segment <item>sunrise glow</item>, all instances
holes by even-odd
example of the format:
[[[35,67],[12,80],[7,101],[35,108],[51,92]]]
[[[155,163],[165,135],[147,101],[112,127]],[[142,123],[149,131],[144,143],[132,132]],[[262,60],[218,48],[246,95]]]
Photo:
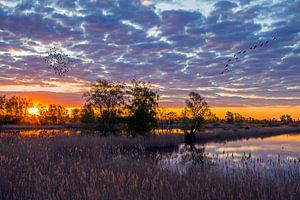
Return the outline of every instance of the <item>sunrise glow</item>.
[[[153,89],[160,94],[160,105],[167,108],[183,108],[189,92],[194,91],[202,95],[221,118],[225,112],[231,109],[256,118],[279,118],[284,111],[296,118],[300,118],[299,107],[300,103],[299,76],[299,60],[300,36],[297,24],[299,3],[292,1],[245,1],[189,0],[183,1],[177,0],[163,1],[157,0],[113,1],[84,1],[64,3],[57,3],[34,1],[24,3],[13,1],[0,1],[2,15],[0,21],[0,95],[25,97],[46,104],[59,104],[65,107],[80,107],[84,104],[82,94],[88,91],[92,81],[103,79],[122,81],[128,83],[134,78],[153,83]],[[59,57],[53,57],[48,64],[43,61],[50,49],[55,47],[69,58],[71,70],[63,76],[59,76],[47,64],[56,65],[59,61]]]
[[[34,107],[28,109],[28,113],[31,115],[38,115],[39,113],[39,109]]]

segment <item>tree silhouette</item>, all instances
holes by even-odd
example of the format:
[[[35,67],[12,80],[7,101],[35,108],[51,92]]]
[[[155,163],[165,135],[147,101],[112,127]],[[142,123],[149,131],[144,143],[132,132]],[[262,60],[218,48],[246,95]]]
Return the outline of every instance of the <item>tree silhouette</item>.
[[[92,106],[87,106],[85,105],[80,111],[80,122],[86,124],[90,124],[95,122],[95,117],[94,108],[93,110]]]
[[[186,105],[186,106],[183,112],[182,113],[181,124],[187,140],[193,138],[194,134],[201,129],[203,124],[205,121],[205,115],[206,117],[208,113],[209,115],[209,108],[207,103],[201,95],[195,92],[190,92],[189,95],[189,99],[185,101]]]
[[[137,135],[139,134],[144,135],[157,127],[156,113],[158,105],[158,99],[159,97],[156,92],[155,92],[150,89],[151,85],[150,83],[143,82],[135,80],[132,80],[132,86],[130,87],[128,92],[130,96],[129,100],[129,104],[127,106],[129,113],[128,121],[127,122],[128,130],[129,134],[133,135]]]
[[[125,89],[124,84],[119,82],[115,81],[110,82],[106,80],[100,80],[100,79],[93,83],[91,88],[89,92],[86,93],[82,96],[85,98],[87,106],[91,106],[99,110],[100,116],[98,120],[98,126],[105,136],[109,132],[115,132],[117,121],[117,115],[118,113],[124,105],[124,99]]]
[[[47,107],[40,104],[38,106],[39,111],[39,115],[40,123],[43,124],[53,124],[51,125],[58,124],[65,124],[68,119],[68,111],[63,107],[59,105],[54,104],[50,104],[47,109]]]
[[[0,123],[7,124],[18,124],[27,119],[28,117],[28,107],[29,109],[32,105],[32,101],[24,98],[16,97],[14,96],[10,98],[7,98],[4,96],[1,97],[0,98]]]
[[[226,118],[228,124],[233,124],[234,122],[234,114],[231,112],[227,111],[226,114],[225,118]]]

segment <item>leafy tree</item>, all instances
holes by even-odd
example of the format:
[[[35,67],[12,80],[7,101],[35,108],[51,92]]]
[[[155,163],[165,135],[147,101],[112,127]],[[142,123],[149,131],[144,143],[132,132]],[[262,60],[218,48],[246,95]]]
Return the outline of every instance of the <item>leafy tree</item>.
[[[238,113],[234,113],[234,121],[239,122],[241,122],[245,120],[245,119],[242,115]]]
[[[178,117],[176,113],[174,112],[168,112],[167,114],[166,112],[166,116],[167,128],[169,130],[171,130],[173,125],[178,121]]]
[[[90,124],[95,122],[95,114],[93,108],[90,106],[84,106],[80,111],[80,122],[86,124]]]
[[[79,123],[80,121],[81,114],[80,116],[80,114],[81,110],[79,108],[75,108],[71,110],[70,121],[73,123]]]
[[[127,121],[127,125],[128,131],[131,135],[137,135],[139,134],[144,135],[157,127],[156,111],[158,106],[158,98],[159,98],[158,94],[150,89],[151,85],[150,83],[143,82],[135,80],[132,80],[132,85],[129,89],[129,95],[130,95],[127,107],[128,108],[129,116]]]
[[[0,115],[1,123],[7,124],[6,123],[14,124],[18,124],[25,121],[28,117],[28,107],[29,109],[32,105],[32,101],[24,98],[16,97],[14,96],[8,99],[4,96],[3,96],[1,97],[0,98]]]
[[[283,115],[280,117],[280,121],[286,124],[293,122],[293,120],[291,116],[287,114],[288,115]]]
[[[40,104],[38,105],[39,113],[39,119],[41,124],[65,124],[68,119],[68,111],[63,107],[59,105],[54,104],[50,104],[48,107],[48,108]]]
[[[282,115],[280,118],[281,123],[282,122],[286,122],[286,115]]]
[[[91,106],[98,109],[100,116],[98,120],[98,125],[100,129],[105,135],[109,132],[115,132],[117,121],[117,116],[124,104],[124,99],[125,89],[124,84],[119,82],[115,81],[110,82],[106,80],[97,80],[92,86],[89,92],[86,93],[82,96],[85,98],[87,106]]]
[[[220,120],[216,115],[216,114],[211,112],[210,110],[207,114],[206,121],[211,123],[215,123],[220,122]]]
[[[209,115],[209,108],[207,103],[201,95],[195,92],[190,92],[189,95],[189,99],[185,101],[186,105],[186,106],[182,113],[181,122],[182,128],[184,132],[184,133],[190,135],[187,137],[193,137],[194,134],[201,129],[203,124],[205,121],[205,115],[206,117],[208,113]]]
[[[4,123],[4,121],[6,114],[6,104],[7,100],[5,96],[0,96],[0,123]]]
[[[228,124],[233,124],[234,122],[234,114],[231,112],[227,111],[226,114],[225,118],[226,118]]]
[[[166,110],[163,108],[158,108],[157,111],[157,119],[159,127],[159,130],[160,128],[163,133],[165,127],[164,127],[166,120]]]
[[[286,115],[286,119],[287,123],[292,123],[293,121],[292,117],[290,115]]]

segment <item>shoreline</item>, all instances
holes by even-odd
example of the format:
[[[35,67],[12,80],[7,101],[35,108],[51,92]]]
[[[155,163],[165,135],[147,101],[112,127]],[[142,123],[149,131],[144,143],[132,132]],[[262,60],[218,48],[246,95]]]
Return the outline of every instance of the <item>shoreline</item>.
[[[291,126],[269,127],[252,128],[248,129],[235,129],[216,131],[211,131],[197,134],[195,138],[196,142],[206,143],[209,142],[218,142],[231,141],[243,139],[256,138],[263,138],[267,137],[280,135],[285,134],[300,134],[300,126],[298,125],[296,126]]]
[[[47,130],[58,129],[60,130],[65,129],[82,129],[86,126],[84,126],[80,124],[71,124],[53,125],[29,125],[23,124],[25,125],[13,125],[15,124],[10,125],[4,124],[6,125],[0,125],[0,131],[4,131],[19,130],[34,130],[43,129]]]
[[[300,125],[296,125],[292,126],[286,126],[288,125],[277,127],[254,127],[249,129],[241,128],[234,128],[226,130],[214,129],[207,129],[195,135],[194,142],[195,144],[216,143],[232,141],[253,138],[263,138],[280,135],[287,134],[300,134]],[[145,151],[151,152],[160,151],[168,151],[178,147],[178,145],[185,143],[184,136],[183,134],[174,133],[172,134],[161,134],[142,136],[135,137],[113,136],[103,137],[105,136],[96,136],[101,138],[104,140],[109,140],[112,138],[117,143],[130,144],[130,146],[134,145],[139,145],[143,146]],[[10,125],[0,126],[0,132],[9,131],[19,131],[42,130],[66,130],[70,129],[86,131],[88,127],[78,124],[69,124],[65,125]],[[84,134],[82,135],[77,135],[74,137],[82,137],[87,136]]]

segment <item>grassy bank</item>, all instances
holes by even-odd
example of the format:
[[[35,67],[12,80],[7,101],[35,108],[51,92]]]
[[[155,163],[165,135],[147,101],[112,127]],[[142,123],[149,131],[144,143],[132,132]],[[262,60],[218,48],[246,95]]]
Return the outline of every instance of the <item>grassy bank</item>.
[[[4,135],[0,136],[0,199],[7,199],[230,199],[299,199],[300,191],[300,175],[298,169],[287,174],[278,169],[268,170],[266,175],[254,169],[247,169],[240,171],[236,171],[229,168],[224,169],[206,164],[202,165],[195,165],[188,169],[186,173],[180,174],[162,167],[158,163],[160,156],[143,154],[143,146],[151,145],[150,142],[143,143],[143,138],[130,139],[121,137],[107,137],[80,135],[59,136],[51,137],[9,137]]]

